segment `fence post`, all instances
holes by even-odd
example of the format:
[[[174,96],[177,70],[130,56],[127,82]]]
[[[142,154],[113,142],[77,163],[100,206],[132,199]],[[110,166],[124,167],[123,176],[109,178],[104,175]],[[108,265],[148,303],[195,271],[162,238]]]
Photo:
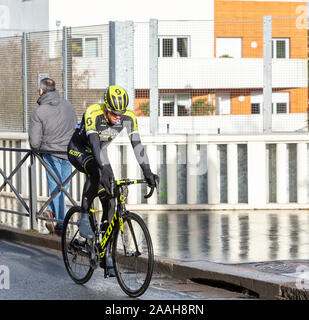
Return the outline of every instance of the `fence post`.
[[[272,130],[272,16],[264,16],[263,21],[263,133],[270,133]]]
[[[23,94],[23,113],[24,117],[23,126],[23,132],[27,132],[28,128],[27,129],[28,109],[27,89],[27,38],[28,34],[24,32],[23,31],[22,40],[22,74]]]
[[[64,25],[63,29],[62,50],[63,75],[63,97],[68,100],[72,101],[72,51],[71,40],[72,36],[71,34],[72,32],[70,27],[65,27]]]
[[[35,160],[35,156],[31,152],[30,159],[30,163],[28,167],[29,181],[29,205],[30,225],[30,229],[34,229],[37,230],[37,221],[36,217],[37,213],[37,200],[36,179],[36,173]]]
[[[116,21],[109,21],[109,39],[110,43],[109,56],[109,85],[118,85],[126,89],[128,93],[129,97],[129,107],[135,110],[135,100],[134,77],[134,25],[132,21],[122,21],[124,22]]]
[[[149,26],[149,77],[150,99],[150,133],[153,135],[157,134],[158,128],[158,108],[159,104],[158,81],[158,19],[150,19]]]
[[[64,99],[66,99],[68,98],[67,91],[67,29],[64,25],[63,30],[62,49],[62,53],[63,71],[63,95]]]

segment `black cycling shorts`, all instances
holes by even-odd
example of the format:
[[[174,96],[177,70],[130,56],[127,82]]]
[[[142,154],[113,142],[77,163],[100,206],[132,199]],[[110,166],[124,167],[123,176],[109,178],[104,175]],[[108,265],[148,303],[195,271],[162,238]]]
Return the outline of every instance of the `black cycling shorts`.
[[[91,173],[87,170],[87,166],[91,163],[89,162],[95,161],[95,159],[91,149],[88,147],[82,146],[75,142],[74,135],[68,146],[68,158],[69,160],[76,169],[81,172],[88,174]]]

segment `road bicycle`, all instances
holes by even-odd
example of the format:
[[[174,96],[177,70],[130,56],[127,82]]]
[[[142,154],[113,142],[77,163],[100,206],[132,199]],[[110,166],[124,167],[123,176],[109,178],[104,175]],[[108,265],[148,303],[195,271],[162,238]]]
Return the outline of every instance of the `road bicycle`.
[[[106,254],[110,254],[113,262],[116,277],[121,288],[126,294],[132,297],[137,297],[143,294],[147,289],[150,283],[152,276],[154,264],[154,257],[152,241],[147,226],[142,218],[134,212],[127,211],[125,204],[128,194],[128,185],[147,183],[146,180],[123,179],[111,181],[112,198],[116,198],[115,212],[110,222],[103,221],[103,214],[99,223],[99,218],[94,209],[90,209],[90,222],[94,232],[95,236],[92,240],[86,239],[79,234],[78,223],[81,211],[81,207],[77,206],[73,206],[67,213],[63,223],[62,239],[61,243],[64,262],[66,269],[73,281],[79,284],[83,284],[89,281],[95,269],[101,266],[104,270],[104,278],[109,276],[105,261]],[[107,199],[104,190],[98,192],[95,198]],[[143,197],[148,198],[152,196],[155,186],[152,186],[149,193]]]

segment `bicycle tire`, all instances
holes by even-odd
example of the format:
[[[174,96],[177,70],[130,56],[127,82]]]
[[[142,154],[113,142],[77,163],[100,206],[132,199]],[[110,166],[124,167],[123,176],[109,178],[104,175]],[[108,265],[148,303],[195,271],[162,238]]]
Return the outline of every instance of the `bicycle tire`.
[[[78,284],[83,284],[87,282],[91,277],[94,271],[93,267],[90,264],[89,257],[85,246],[83,250],[83,242],[86,247],[87,240],[80,236],[77,224],[77,220],[79,217],[81,211],[81,207],[75,206],[70,208],[65,217],[63,224],[62,238],[61,245],[62,253],[65,266],[68,273],[74,282]],[[75,241],[80,243],[80,249],[76,249],[77,245],[71,245]],[[70,239],[71,235],[74,238]]]
[[[117,227],[113,238],[112,249],[112,256],[117,280],[122,290],[128,295],[132,297],[137,297],[143,294],[147,289],[151,281],[154,265],[154,257],[152,241],[147,227],[143,219],[135,213],[127,212],[123,218],[123,233],[121,232],[119,224]],[[125,242],[127,254],[123,250],[123,238]],[[138,247],[138,251],[136,248],[136,243]],[[133,240],[135,236],[136,241]]]

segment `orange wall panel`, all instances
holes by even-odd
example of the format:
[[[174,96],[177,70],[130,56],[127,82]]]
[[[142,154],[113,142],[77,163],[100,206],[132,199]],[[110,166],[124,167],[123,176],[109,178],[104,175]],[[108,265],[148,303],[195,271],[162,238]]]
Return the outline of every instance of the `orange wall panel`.
[[[239,98],[241,95],[238,93],[231,93],[231,114],[251,114],[251,100],[250,95],[243,95],[244,99],[244,101],[240,101]]]
[[[289,92],[290,94],[290,113],[306,113],[308,108],[308,88],[291,88],[293,89],[285,90],[281,90],[281,92]]]
[[[263,57],[263,15],[270,15],[273,17],[296,17],[300,14],[295,13],[299,5],[304,6],[304,2],[281,2],[247,1],[239,1],[215,0],[215,38],[220,37],[242,37],[243,45],[242,58],[259,58]],[[281,37],[290,38],[290,58],[307,58],[307,32],[306,28],[297,28],[296,23],[296,18],[275,18],[272,20],[273,30],[272,38]],[[251,43],[254,41],[257,43],[257,48],[252,48]],[[247,20],[250,19],[252,21],[241,21],[239,20]]]

